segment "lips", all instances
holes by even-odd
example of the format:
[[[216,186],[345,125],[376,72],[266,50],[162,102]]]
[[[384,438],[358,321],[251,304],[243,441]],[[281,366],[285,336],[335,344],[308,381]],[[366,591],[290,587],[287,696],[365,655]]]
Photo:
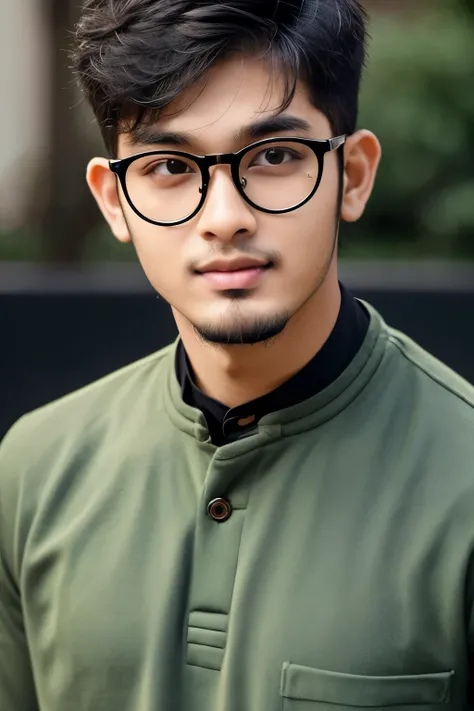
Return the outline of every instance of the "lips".
[[[205,279],[211,286],[218,290],[227,290],[250,289],[256,287],[266,274],[271,266],[271,263],[263,264],[254,262],[251,266],[237,266],[237,264],[228,265],[225,270],[222,265],[215,265],[211,268],[204,271],[200,272],[201,277]]]
[[[244,258],[241,258],[227,261],[221,260],[216,260],[195,271],[200,274],[205,274],[211,272],[226,272],[226,273],[251,269],[260,269],[267,268],[272,265],[268,262],[266,262]]]

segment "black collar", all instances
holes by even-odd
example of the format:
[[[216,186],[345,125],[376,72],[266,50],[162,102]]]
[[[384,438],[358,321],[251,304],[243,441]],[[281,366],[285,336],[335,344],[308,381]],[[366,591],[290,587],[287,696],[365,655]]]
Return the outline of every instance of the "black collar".
[[[365,308],[341,285],[341,308],[334,328],[327,341],[311,361],[290,379],[273,391],[253,401],[231,409],[206,395],[195,385],[191,365],[181,340],[179,341],[176,358],[176,374],[181,387],[183,400],[189,405],[200,410],[205,416],[212,442],[218,446],[251,434],[258,424],[258,420],[265,415],[295,405],[320,392],[337,379],[347,367],[358,351],[367,333],[369,325],[369,316]]]

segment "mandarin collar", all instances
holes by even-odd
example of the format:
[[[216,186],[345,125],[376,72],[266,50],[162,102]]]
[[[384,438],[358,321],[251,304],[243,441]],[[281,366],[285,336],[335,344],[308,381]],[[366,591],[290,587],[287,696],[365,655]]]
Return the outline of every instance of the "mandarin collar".
[[[175,363],[176,376],[180,385],[182,398],[186,404],[201,411],[206,421],[212,443],[218,446],[249,436],[254,433],[261,418],[273,412],[279,411],[298,404],[322,391],[334,382],[344,371],[358,352],[367,334],[370,318],[363,304],[357,300],[340,283],[341,295],[341,305],[335,325],[325,344],[303,368],[288,380],[273,391],[247,403],[231,408],[203,393],[196,385],[191,364],[181,340],[177,343]]]

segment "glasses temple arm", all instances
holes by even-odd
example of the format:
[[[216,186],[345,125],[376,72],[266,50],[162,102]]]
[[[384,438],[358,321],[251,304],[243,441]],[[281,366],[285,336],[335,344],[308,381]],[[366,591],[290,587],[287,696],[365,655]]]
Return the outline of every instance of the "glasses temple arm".
[[[342,135],[340,136],[335,138],[329,139],[330,149],[331,151],[336,150],[342,146],[346,141],[347,136],[346,135]]]

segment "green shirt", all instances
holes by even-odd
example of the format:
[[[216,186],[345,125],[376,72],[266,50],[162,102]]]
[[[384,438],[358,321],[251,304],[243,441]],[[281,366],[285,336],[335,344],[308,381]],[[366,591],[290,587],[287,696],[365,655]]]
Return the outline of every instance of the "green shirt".
[[[409,709],[442,705],[463,710],[469,703],[469,656],[473,653],[474,549],[474,389],[403,335],[388,328],[370,307],[371,323],[364,345],[344,373],[326,390],[300,404],[263,417],[256,434],[218,448],[211,444],[202,414],[183,403],[174,371],[175,344],[19,420],[0,447],[0,711],[329,711],[353,707]],[[209,502],[223,497],[231,508],[231,517],[219,524],[208,513]]]

